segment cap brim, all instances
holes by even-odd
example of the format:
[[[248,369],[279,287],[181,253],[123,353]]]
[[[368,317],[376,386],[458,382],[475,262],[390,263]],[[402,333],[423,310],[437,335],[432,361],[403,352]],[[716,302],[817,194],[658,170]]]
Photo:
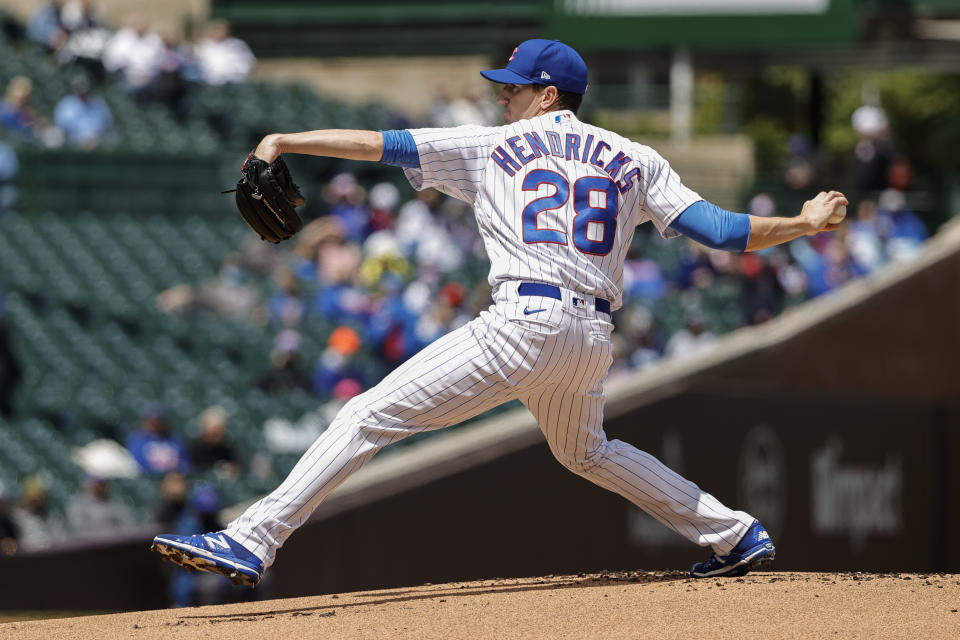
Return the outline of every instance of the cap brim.
[[[534,82],[514,72],[507,69],[495,69],[493,70],[486,70],[480,72],[483,77],[493,82],[504,84],[518,84],[523,85],[530,84],[534,84]]]

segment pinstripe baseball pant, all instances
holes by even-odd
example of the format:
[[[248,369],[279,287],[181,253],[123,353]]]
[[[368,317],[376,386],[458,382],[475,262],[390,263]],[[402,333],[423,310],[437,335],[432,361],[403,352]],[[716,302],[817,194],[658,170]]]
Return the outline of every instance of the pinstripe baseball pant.
[[[602,384],[612,360],[609,315],[595,311],[593,297],[580,295],[574,304],[571,292],[562,289],[563,299],[517,295],[517,283],[507,283],[497,288],[494,304],[473,321],[434,342],[385,377],[378,385],[350,400],[277,489],[250,507],[225,529],[228,534],[270,566],[286,538],[305,521],[324,498],[383,447],[413,434],[453,425],[513,399],[520,399],[536,418],[555,457],[570,470],[604,488],[616,492],[692,542],[710,547],[723,556],[738,542],[754,519],[748,514],[728,508],[652,456],[618,440],[608,441],[602,427],[604,398]]]

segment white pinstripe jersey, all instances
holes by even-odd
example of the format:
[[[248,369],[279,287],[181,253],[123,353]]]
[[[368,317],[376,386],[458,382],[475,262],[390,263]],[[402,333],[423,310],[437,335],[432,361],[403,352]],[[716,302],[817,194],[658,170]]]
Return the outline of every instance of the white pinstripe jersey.
[[[668,225],[700,196],[683,185],[679,177],[656,151],[605,129],[582,123],[570,111],[559,111],[497,127],[464,126],[453,128],[410,130],[419,151],[420,169],[405,169],[406,176],[415,189],[433,188],[473,205],[491,265],[489,280],[492,286],[512,280],[543,282],[610,300],[613,309],[621,307],[623,266],[635,226],[651,220],[665,238],[676,234]]]

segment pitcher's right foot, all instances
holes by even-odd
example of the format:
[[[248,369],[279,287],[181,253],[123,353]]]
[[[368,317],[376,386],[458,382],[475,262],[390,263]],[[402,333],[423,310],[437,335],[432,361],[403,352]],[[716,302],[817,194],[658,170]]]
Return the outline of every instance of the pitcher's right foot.
[[[262,562],[241,545],[222,532],[215,532],[200,535],[184,536],[169,534],[156,535],[150,549],[160,553],[167,560],[181,566],[190,571],[196,570],[222,574],[236,586],[255,587],[262,577],[264,571]]]

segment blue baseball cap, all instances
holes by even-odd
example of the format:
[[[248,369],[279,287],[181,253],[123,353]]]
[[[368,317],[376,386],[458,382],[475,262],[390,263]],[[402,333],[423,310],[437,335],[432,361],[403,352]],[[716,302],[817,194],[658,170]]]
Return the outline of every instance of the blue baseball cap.
[[[499,69],[480,71],[483,77],[494,82],[519,85],[536,84],[556,87],[561,90],[578,94],[585,94],[588,83],[588,72],[582,57],[571,47],[557,40],[532,39],[524,42],[515,48],[509,59],[505,69]]]

